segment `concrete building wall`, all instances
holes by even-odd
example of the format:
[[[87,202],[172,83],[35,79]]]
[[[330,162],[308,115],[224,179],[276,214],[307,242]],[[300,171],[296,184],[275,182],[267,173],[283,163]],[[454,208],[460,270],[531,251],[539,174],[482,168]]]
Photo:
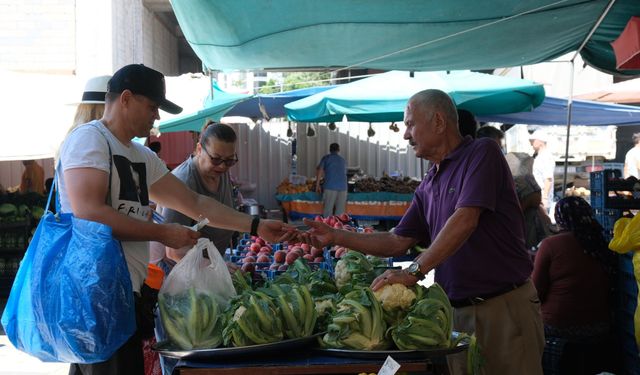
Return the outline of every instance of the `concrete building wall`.
[[[81,78],[110,73],[124,65],[132,63],[143,63],[161,71],[166,75],[179,75],[179,64],[177,30],[171,30],[171,25],[166,25],[151,11],[144,6],[142,0],[112,0],[90,1],[60,0],[0,0],[0,69],[67,75],[76,75]]]
[[[149,10],[145,9],[143,13],[144,38],[143,43],[143,49],[145,61],[148,61],[148,65],[162,72],[168,76],[175,76],[180,75],[179,66],[178,40],[175,34],[175,30],[170,30],[168,26],[163,23]]]

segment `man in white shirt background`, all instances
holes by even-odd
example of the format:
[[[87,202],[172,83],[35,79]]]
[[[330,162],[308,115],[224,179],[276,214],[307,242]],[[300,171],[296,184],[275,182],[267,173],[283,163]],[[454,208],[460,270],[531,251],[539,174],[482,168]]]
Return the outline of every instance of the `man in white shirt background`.
[[[542,130],[537,130],[532,134],[530,135],[529,139],[534,150],[533,176],[541,189],[542,200],[542,204],[547,213],[548,214],[553,203],[554,185],[555,160],[548,146],[548,135]]]
[[[623,173],[625,178],[632,176],[639,179],[640,173],[640,133],[635,133],[631,136],[635,147],[632,148],[626,153]]]

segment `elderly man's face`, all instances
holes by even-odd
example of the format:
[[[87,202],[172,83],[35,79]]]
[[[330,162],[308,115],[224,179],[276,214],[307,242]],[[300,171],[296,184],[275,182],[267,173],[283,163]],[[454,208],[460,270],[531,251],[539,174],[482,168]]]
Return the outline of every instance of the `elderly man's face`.
[[[404,122],[406,126],[404,137],[414,149],[417,157],[428,159],[432,152],[434,147],[439,141],[440,136],[435,131],[435,126],[434,122],[435,112],[431,111],[427,111],[421,108],[413,102],[409,102],[405,110]]]

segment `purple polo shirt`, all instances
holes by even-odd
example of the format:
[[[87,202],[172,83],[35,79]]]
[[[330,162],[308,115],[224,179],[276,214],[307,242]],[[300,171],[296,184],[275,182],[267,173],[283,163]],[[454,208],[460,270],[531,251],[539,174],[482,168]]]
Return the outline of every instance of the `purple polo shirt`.
[[[450,298],[454,300],[491,294],[504,290],[511,284],[522,282],[531,275],[532,263],[525,249],[524,240],[524,220],[516,195],[513,179],[506,161],[495,141],[487,138],[474,140],[467,136],[457,148],[443,159],[437,172],[434,164],[416,191],[411,205],[394,231],[397,235],[415,238],[427,242],[436,238],[456,209],[460,207],[483,207],[477,228],[459,250],[436,268],[435,280],[444,288]]]

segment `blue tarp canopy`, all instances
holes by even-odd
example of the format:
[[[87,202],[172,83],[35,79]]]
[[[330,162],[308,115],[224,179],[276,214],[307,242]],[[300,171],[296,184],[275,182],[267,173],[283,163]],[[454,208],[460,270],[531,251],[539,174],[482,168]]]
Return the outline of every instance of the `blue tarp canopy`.
[[[218,70],[237,69],[332,68],[345,67],[417,71],[460,70],[471,69],[476,70],[533,64],[553,59],[578,49],[607,7],[611,0],[488,0],[484,1],[472,0],[439,1],[411,0],[396,1],[382,0],[332,0],[312,1],[290,0],[267,1],[263,0],[172,0],[171,5],[188,43],[207,67]],[[640,0],[617,0],[581,51],[584,61],[600,70],[614,74],[635,75],[638,71],[616,71],[615,58],[610,42],[617,39],[632,15],[640,15]]]
[[[439,89],[448,93],[453,99],[458,107],[479,115],[528,111],[541,104],[545,95],[543,85],[520,79],[466,71],[440,72],[410,72],[392,71],[366,78],[325,91],[285,105],[288,117],[293,121],[304,122],[339,122],[345,114],[350,121],[381,122],[402,121],[407,100],[414,94],[424,89]]]
[[[238,94],[226,92],[219,88],[216,82],[213,82],[213,100],[210,95],[205,101],[203,109],[193,113],[173,118],[159,123],[158,128],[161,133],[165,133],[183,131],[200,131],[208,119],[219,121],[224,115],[228,111],[238,103],[250,98],[251,94]]]
[[[636,125],[640,124],[640,108],[626,105],[610,104],[590,101],[574,100],[572,104],[572,112],[571,125]],[[564,99],[552,97],[546,97],[541,105],[530,112],[525,112],[499,115],[477,116],[478,120],[483,121],[497,122],[513,124],[548,125],[562,125],[567,123],[567,113],[568,101]]]
[[[240,116],[252,118],[264,118],[265,116],[260,109],[261,104],[268,118],[286,117],[284,105],[290,102],[295,101],[308,96],[334,88],[335,86],[327,85],[329,86],[320,86],[293,90],[271,94],[263,94],[257,95],[247,100],[238,103],[225,114],[225,116]]]
[[[213,86],[214,98],[207,97],[203,104],[204,108],[196,112],[160,122],[158,128],[161,133],[184,131],[199,131],[208,119],[218,121],[225,116],[239,116],[253,118],[265,118],[285,117],[284,104],[336,87],[330,85],[299,89],[277,93],[256,95],[228,93],[224,91],[214,81]]]

